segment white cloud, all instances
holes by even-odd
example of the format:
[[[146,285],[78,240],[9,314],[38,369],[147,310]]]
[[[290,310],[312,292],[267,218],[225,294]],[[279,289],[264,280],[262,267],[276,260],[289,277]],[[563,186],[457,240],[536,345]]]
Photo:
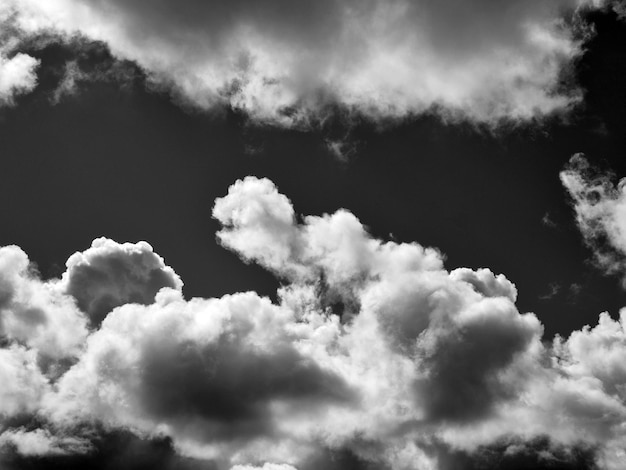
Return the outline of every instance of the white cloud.
[[[296,470],[295,468],[289,465],[266,463],[262,467],[258,467],[245,465],[237,465],[231,468],[231,470]]]
[[[6,55],[5,51],[0,48],[0,104],[6,105],[10,105],[14,103],[14,99],[17,95],[29,92],[33,90],[37,83],[36,70],[39,64],[38,60],[26,54],[20,53],[12,55]]]
[[[0,381],[0,419],[17,415],[21,413],[36,411],[40,405],[40,401],[48,387],[48,381],[39,369],[36,360],[36,352],[16,345],[0,349]]]
[[[87,334],[86,320],[81,312],[76,308],[73,298],[62,293],[55,284],[42,282],[31,271],[27,255],[18,247],[14,246],[0,247],[0,336],[35,349],[48,357],[56,359],[77,356]]]
[[[92,40],[104,41],[118,58],[136,61],[148,74],[155,86],[169,88],[181,101],[206,110],[222,104],[242,110],[255,120],[290,126],[303,125],[322,118],[330,101],[375,119],[399,118],[436,109],[446,118],[462,118],[494,124],[502,120],[527,120],[567,110],[582,99],[579,89],[563,90],[560,82],[564,72],[581,53],[581,46],[562,14],[569,15],[582,4],[605,3],[582,0],[520,0],[497,2],[447,0],[440,2],[400,0],[326,0],[315,2],[288,2],[284,0],[223,2],[191,0],[172,2],[125,1],[3,0],[4,5],[19,11],[18,22],[26,33],[55,30],[64,35],[80,34]]]
[[[32,91],[37,83],[36,70],[40,61],[24,53],[15,51],[21,39],[21,32],[14,24],[16,8],[15,2],[2,0],[0,6],[0,106],[13,105],[16,96]]]
[[[623,179],[616,184],[612,183],[615,176],[610,173],[603,173],[592,166],[582,154],[576,154],[571,159],[568,166],[560,173],[561,180],[573,200],[577,223],[587,245],[593,250],[595,258],[598,264],[610,273],[616,273],[626,276],[626,199],[626,193]],[[623,282],[626,286],[626,277]]]
[[[623,323],[602,314],[598,326],[575,332],[568,338],[542,342],[543,327],[533,314],[520,314],[514,303],[518,292],[511,281],[485,268],[445,270],[441,253],[414,243],[386,242],[373,238],[355,216],[344,209],[331,214],[298,218],[289,200],[269,180],[249,177],[232,185],[225,197],[216,199],[213,214],[224,226],[217,236],[223,245],[273,271],[285,280],[277,304],[250,291],[212,299],[183,299],[180,281],[146,243],[120,245],[105,239],[96,240],[90,249],[72,256],[62,280],[42,282],[26,272],[27,258],[17,247],[2,248],[6,260],[0,272],[9,287],[21,282],[38,287],[22,291],[22,305],[41,289],[54,291],[72,306],[72,296],[99,298],[98,281],[115,299],[86,339],[83,334],[75,360],[55,369],[41,363],[40,342],[3,331],[0,368],[0,443],[21,455],[85,451],[100,429],[129,431],[143,439],[167,436],[179,454],[214,462],[218,469],[246,469],[383,468],[396,469],[427,468],[439,470],[494,455],[509,459],[519,455],[572,461],[584,450],[604,469],[619,470],[626,436],[626,343]],[[118,287],[132,272],[145,281],[153,272],[173,283],[154,294],[150,283],[130,282],[148,297],[136,303]],[[41,297],[40,310],[62,316],[61,311],[47,308],[60,300],[56,296]],[[62,321],[63,328],[85,324],[81,312]],[[16,297],[4,296],[6,305],[14,305]]]

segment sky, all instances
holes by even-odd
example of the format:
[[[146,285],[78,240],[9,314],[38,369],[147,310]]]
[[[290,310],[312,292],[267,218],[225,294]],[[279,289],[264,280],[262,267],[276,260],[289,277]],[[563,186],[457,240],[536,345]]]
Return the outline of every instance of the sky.
[[[620,1],[580,0],[441,0],[202,1],[198,0],[0,0],[0,380],[0,469],[312,470],[623,469],[626,461],[626,181],[626,9]]]

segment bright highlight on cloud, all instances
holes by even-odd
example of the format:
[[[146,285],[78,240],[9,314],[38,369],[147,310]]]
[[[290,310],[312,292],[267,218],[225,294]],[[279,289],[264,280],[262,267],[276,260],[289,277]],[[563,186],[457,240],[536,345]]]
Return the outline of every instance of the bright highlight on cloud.
[[[626,193],[624,189],[624,179],[614,184],[615,176],[609,172],[604,173],[592,166],[582,154],[576,154],[571,159],[568,166],[560,175],[561,180],[573,200],[577,222],[586,243],[592,249],[597,263],[609,273],[615,273],[623,276],[626,286]]]
[[[518,290],[508,279],[487,269],[446,271],[440,252],[414,243],[385,242],[371,237],[358,219],[346,210],[298,219],[290,202],[269,180],[248,177],[233,184],[225,196],[216,200],[212,215],[223,225],[217,240],[247,261],[257,262],[284,280],[276,303],[251,291],[217,298],[184,300],[181,280],[145,242],[120,244],[101,237],[90,248],[69,258],[63,279],[43,281],[32,271],[26,256],[17,246],[0,248],[0,463],[7,468],[20,468],[20,462],[56,464],[94,455],[125,455],[131,460],[159,454],[158,466],[176,461],[180,468],[311,470],[317,468],[451,469],[479,464],[492,469],[500,462],[559,462],[566,468],[620,469],[626,455],[626,320],[601,315],[598,325],[575,332],[568,338],[542,339],[543,327],[533,313],[520,314],[515,305]]]
[[[401,0],[243,1],[229,2],[190,0],[176,1],[2,0],[3,9],[16,11],[15,22],[24,35],[55,33],[64,37],[79,35],[108,45],[116,57],[134,61],[146,71],[153,86],[170,90],[181,102],[206,110],[224,105],[243,111],[254,120],[291,126],[323,120],[329,104],[335,104],[373,119],[399,118],[434,110],[446,118],[460,118],[490,124],[531,119],[565,111],[580,101],[581,91],[565,83],[569,68],[582,51],[573,29],[572,13],[581,6],[598,7],[607,2],[582,0],[511,0],[506,2]]]

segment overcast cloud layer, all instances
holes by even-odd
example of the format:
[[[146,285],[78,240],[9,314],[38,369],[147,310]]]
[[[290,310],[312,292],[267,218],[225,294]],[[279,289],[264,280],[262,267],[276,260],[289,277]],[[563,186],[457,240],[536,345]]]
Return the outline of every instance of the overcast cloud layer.
[[[45,33],[66,39],[77,34],[106,43],[118,58],[133,60],[142,67],[155,87],[170,90],[179,101],[206,110],[223,104],[241,110],[256,121],[293,126],[323,120],[325,107],[331,102],[374,119],[395,118],[435,110],[447,118],[464,118],[483,123],[526,120],[565,111],[582,99],[581,91],[567,81],[568,70],[581,52],[581,31],[577,29],[574,11],[581,7],[600,7],[609,2],[586,0],[510,0],[505,2],[398,0],[325,0],[317,1],[259,0],[217,1],[185,0],[177,1],[1,0],[0,10],[6,18],[13,12],[11,23],[21,38]],[[34,61],[27,56],[3,57],[0,52],[0,93],[7,102],[13,94],[33,88]]]
[[[452,469],[482,464],[491,469],[504,462],[558,463],[566,468],[621,469],[626,455],[626,310],[618,321],[602,313],[597,325],[574,332],[569,338],[542,338],[543,327],[535,315],[516,310],[517,289],[510,280],[485,268],[445,270],[441,252],[412,243],[385,242],[371,237],[358,219],[347,210],[297,219],[291,203],[269,180],[249,177],[232,184],[227,195],[216,200],[212,214],[222,225],[217,238],[223,246],[277,274],[283,281],[276,303],[251,291],[217,298],[184,300],[181,280],[145,242],[121,245],[101,237],[89,249],[70,257],[62,279],[43,281],[29,266],[27,255],[15,245],[0,249],[0,462],[7,468],[20,468],[20,462],[69,462],[73,459],[107,455],[158,455],[160,468],[194,468],[286,470],[327,468]]]

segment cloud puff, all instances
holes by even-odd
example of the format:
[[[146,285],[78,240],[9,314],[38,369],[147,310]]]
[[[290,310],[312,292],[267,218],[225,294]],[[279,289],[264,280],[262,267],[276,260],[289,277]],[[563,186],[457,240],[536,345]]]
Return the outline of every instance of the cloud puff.
[[[177,276],[146,243],[121,245],[105,239],[96,240],[90,249],[72,256],[62,280],[42,281],[26,270],[27,258],[17,247],[3,248],[7,260],[0,271],[10,287],[20,281],[52,293],[42,300],[41,311],[63,313],[45,307],[62,299],[75,316],[62,317],[64,329],[76,324],[85,331],[85,317],[74,305],[84,293],[88,299],[100,299],[99,283],[115,300],[87,335],[80,336],[72,360],[57,369],[41,362],[41,341],[4,331],[0,351],[0,460],[17,469],[24,458],[45,467],[60,462],[85,464],[96,455],[104,462],[114,462],[109,455],[128,455],[128,461],[145,461],[126,452],[127,446],[145,449],[164,441],[162,466],[199,464],[212,469],[308,470],[317,468],[406,469],[498,468],[499,462],[537,464],[554,461],[565,468],[621,469],[626,441],[626,343],[623,323],[601,314],[599,324],[550,341],[542,339],[543,327],[533,313],[520,314],[515,305],[517,290],[508,279],[485,268],[445,270],[441,253],[414,243],[386,242],[373,238],[355,216],[346,210],[320,216],[297,217],[290,201],[269,180],[249,177],[232,184],[226,196],[216,199],[213,214],[223,225],[217,240],[246,260],[267,267],[284,281],[275,302],[248,291],[211,299],[184,299]],[[119,289],[127,281],[146,296],[138,298]],[[154,272],[174,286],[146,281]],[[37,298],[38,289],[24,290],[25,294]],[[69,284],[83,287],[70,293]],[[16,303],[15,295],[2,302]]]
[[[20,32],[14,28],[12,19],[14,11],[10,4],[4,1],[0,3],[0,25],[3,29],[0,33],[0,106],[13,105],[16,96],[32,91],[35,87],[37,83],[37,79],[36,70],[39,65],[39,61],[33,57],[27,54],[19,52],[16,50],[21,38]]]
[[[560,174],[561,181],[572,198],[578,226],[587,245],[592,249],[597,263],[608,272],[626,275],[626,193],[623,179],[614,184],[615,176],[611,172],[604,173],[590,164],[583,154],[576,154],[570,160],[568,165]],[[626,278],[622,281],[626,284]]]
[[[13,246],[0,247],[0,337],[12,342],[30,347],[51,358],[76,357],[87,335],[86,322],[84,316],[76,307],[73,299],[56,288],[54,284],[42,282],[30,269],[28,257],[19,247]]]
[[[39,369],[36,360],[36,352],[16,345],[0,349],[0,378],[2,385],[0,389],[0,417],[8,417],[36,410],[40,405],[40,401],[48,386],[48,381]]]
[[[126,1],[3,0],[4,5],[17,11],[18,23],[27,34],[55,31],[63,35],[81,35],[107,44],[118,58],[133,60],[145,70],[154,86],[170,89],[180,101],[205,110],[224,105],[243,111],[255,120],[288,126],[307,125],[322,119],[330,102],[374,119],[399,118],[434,110],[449,118],[460,118],[493,124],[503,120],[527,120],[567,110],[581,99],[581,91],[563,86],[568,67],[582,51],[569,18],[578,7],[605,4],[584,0],[486,2],[482,0],[432,2],[424,0],[325,0],[316,2],[276,0],[227,2],[190,0],[178,1]]]
[[[153,251],[152,247],[146,242],[120,244],[105,238],[100,238],[93,241],[91,248],[83,252],[77,252],[69,258],[66,264],[67,268],[61,282],[63,291],[75,298],[80,309],[87,313],[93,324],[99,324],[113,308],[128,303],[149,304],[153,302],[158,291],[164,287],[182,289],[182,281],[172,268],[165,265],[163,259]]]

